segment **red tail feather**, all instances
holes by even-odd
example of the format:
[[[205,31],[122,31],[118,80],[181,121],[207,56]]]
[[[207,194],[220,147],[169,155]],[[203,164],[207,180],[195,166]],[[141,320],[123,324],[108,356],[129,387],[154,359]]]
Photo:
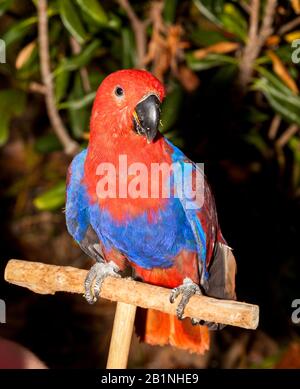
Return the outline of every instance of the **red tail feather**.
[[[161,346],[169,344],[178,348],[201,354],[208,350],[210,341],[208,328],[204,326],[193,326],[189,318],[180,321],[175,316],[166,314],[155,310],[150,309],[148,310],[139,310],[136,322],[136,330],[140,340],[152,345],[159,345]]]

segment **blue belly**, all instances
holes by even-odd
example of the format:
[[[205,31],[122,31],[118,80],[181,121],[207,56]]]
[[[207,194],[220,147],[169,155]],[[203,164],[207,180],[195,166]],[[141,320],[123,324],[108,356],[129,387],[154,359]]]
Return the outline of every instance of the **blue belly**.
[[[163,211],[159,211],[159,215],[155,219],[156,221],[150,222],[146,213],[118,224],[111,216],[109,212],[105,210],[100,210],[98,205],[92,206],[90,210],[90,222],[106,249],[116,248],[128,258],[139,266],[148,269],[155,267],[167,268],[172,266],[173,260],[183,249],[193,251],[197,250],[194,236],[179,200],[175,198],[169,200],[168,205]]]

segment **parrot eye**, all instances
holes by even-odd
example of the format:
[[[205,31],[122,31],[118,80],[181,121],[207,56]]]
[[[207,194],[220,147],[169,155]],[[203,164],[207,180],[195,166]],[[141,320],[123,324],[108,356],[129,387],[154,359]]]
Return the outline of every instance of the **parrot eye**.
[[[116,87],[115,92],[116,96],[120,97],[123,96],[124,92],[122,88],[120,87]]]

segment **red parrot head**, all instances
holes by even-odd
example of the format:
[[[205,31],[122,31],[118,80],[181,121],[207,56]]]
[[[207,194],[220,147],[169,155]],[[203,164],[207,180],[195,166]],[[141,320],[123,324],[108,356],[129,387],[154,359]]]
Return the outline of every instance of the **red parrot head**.
[[[153,141],[157,133],[160,120],[160,106],[165,95],[164,87],[160,81],[149,72],[142,70],[127,69],[115,72],[106,77],[102,82],[98,89],[92,112],[90,125],[91,129],[91,136],[105,136],[109,128],[110,139],[122,137],[131,137],[135,134],[146,139],[149,144]]]

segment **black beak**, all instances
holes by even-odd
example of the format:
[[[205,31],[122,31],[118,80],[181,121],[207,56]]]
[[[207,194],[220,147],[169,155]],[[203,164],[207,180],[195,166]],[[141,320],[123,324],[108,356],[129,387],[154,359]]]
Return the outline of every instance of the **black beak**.
[[[134,113],[134,129],[137,134],[144,136],[146,136],[148,143],[151,143],[154,139],[157,133],[160,119],[160,101],[156,96],[152,94],[140,102],[136,107]]]

